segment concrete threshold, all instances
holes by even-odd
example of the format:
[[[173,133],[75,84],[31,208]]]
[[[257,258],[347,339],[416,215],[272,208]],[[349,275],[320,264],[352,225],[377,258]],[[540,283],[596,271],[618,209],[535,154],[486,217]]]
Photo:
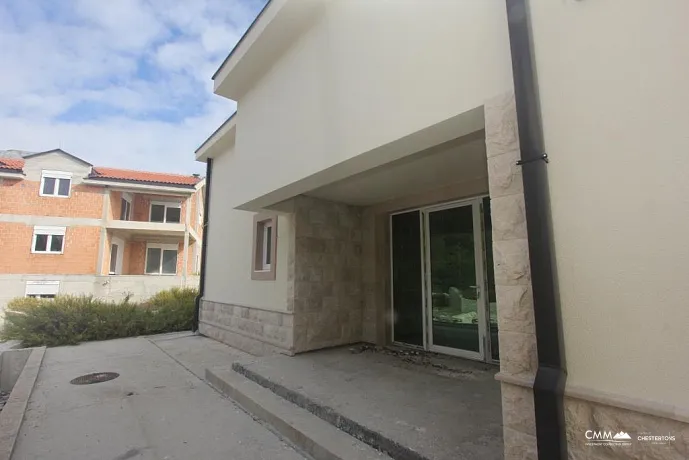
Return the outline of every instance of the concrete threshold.
[[[233,400],[247,411],[274,428],[278,433],[315,460],[349,460],[390,459],[385,454],[356,439],[321,417],[316,416],[317,410],[293,404],[289,399],[237,372],[223,369],[206,369],[206,381],[224,395]]]
[[[0,378],[4,382],[7,377],[12,380],[12,389],[8,400],[0,413],[0,460],[10,460],[25,414],[29,399],[33,391],[43,359],[46,347],[6,351],[2,354],[20,354],[30,351],[29,356],[23,359],[19,356],[14,360],[13,367],[20,361],[21,369],[14,368],[8,371],[12,374],[18,373],[18,377],[12,376],[8,377],[4,375]],[[3,367],[7,367],[8,360],[3,356]],[[3,369],[2,373],[6,373],[9,369]]]
[[[278,383],[272,381],[249,369],[239,361],[232,364],[233,370],[249,379],[283,399],[307,411],[345,433],[359,440],[375,449],[388,455],[395,460],[430,460],[430,459],[411,449],[355,421],[332,408],[318,402],[299,392],[290,389]]]

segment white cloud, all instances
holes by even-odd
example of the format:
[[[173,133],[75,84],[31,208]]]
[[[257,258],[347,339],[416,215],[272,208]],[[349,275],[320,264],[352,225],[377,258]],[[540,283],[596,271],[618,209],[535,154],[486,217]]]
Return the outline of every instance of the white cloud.
[[[204,168],[193,161],[193,150],[234,110],[235,104],[211,93],[210,77],[256,15],[265,0],[120,0],[109,2],[94,0],[35,0],[31,2],[5,2],[0,5],[0,118],[0,149],[44,150],[60,147],[95,164],[175,172],[197,172]]]

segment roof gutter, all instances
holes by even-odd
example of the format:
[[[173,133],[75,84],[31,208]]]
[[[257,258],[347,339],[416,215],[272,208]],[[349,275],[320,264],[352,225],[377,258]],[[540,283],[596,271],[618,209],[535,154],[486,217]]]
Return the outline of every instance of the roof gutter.
[[[19,171],[13,172],[15,171],[4,171],[0,170],[0,178],[17,179],[24,179],[26,175]]]
[[[538,95],[538,87],[532,54],[531,31],[527,0],[506,0],[507,13],[521,158],[518,164],[522,166],[527,229],[533,293],[536,336],[538,357],[538,367],[533,388],[536,424],[538,458],[542,460],[566,460],[567,454],[563,398],[566,374],[562,329],[554,268],[554,257],[547,169],[548,158],[545,151]]]
[[[209,158],[206,161],[206,184],[204,202],[203,231],[203,241],[201,249],[201,255],[199,279],[199,293],[195,300],[194,316],[192,322],[192,331],[199,331],[200,308],[202,299],[205,293],[205,286],[206,268],[209,227],[209,223],[211,192],[212,168],[213,159]]]

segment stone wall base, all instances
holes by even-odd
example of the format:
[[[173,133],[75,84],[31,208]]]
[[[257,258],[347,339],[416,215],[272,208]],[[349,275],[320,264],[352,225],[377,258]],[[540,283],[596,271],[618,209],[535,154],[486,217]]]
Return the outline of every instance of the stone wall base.
[[[294,355],[293,338],[294,327],[292,314],[285,312],[278,312],[249,307],[202,300],[199,325],[199,333],[251,354],[260,356],[274,354]]]

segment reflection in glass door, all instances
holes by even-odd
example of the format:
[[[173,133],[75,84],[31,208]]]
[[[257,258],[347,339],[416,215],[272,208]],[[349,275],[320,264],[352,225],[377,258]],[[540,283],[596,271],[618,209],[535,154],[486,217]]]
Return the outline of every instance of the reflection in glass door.
[[[426,213],[426,291],[430,328],[429,333],[429,349],[479,359],[483,358],[483,326],[485,322],[485,313],[481,289],[483,282],[480,212],[479,204],[475,202],[467,205],[429,209]]]

